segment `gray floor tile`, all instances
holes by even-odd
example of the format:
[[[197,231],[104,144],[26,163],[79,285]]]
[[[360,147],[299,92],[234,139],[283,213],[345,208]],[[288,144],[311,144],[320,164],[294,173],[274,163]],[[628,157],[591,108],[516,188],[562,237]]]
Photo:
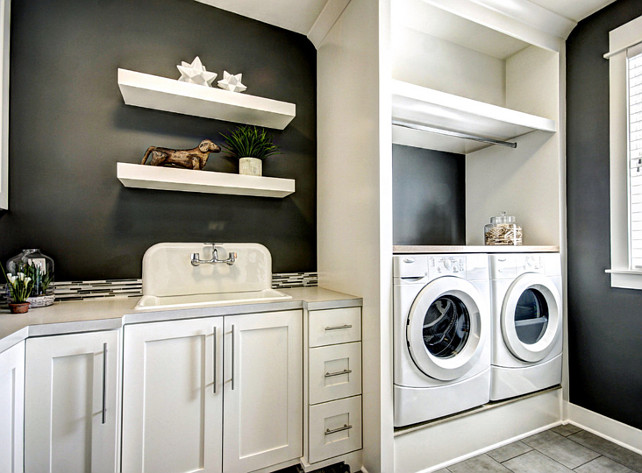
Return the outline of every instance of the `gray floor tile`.
[[[493,459],[500,463],[525,453],[533,449],[519,440],[514,442],[506,445],[493,450],[487,453]]]
[[[570,424],[565,424],[557,426],[551,429],[552,431],[564,436],[568,436],[578,432],[582,430],[582,429],[574,425]]]
[[[568,468],[537,451],[534,450],[502,463],[508,468],[515,473],[573,473],[573,471]]]
[[[575,470],[576,473],[635,473],[634,471],[621,464],[614,461],[605,456],[601,456],[580,467]]]
[[[480,455],[450,466],[449,465],[448,470],[453,473],[510,473],[510,471],[499,463],[494,460],[487,455]]]
[[[434,472],[435,473],[452,473],[449,470],[444,468],[445,469],[441,469]]]
[[[533,448],[570,469],[573,469],[586,463],[600,456],[599,453],[574,442],[563,436],[549,430],[524,439],[523,442]]]
[[[599,453],[627,467],[636,472],[642,472],[642,456],[600,437],[586,431],[581,431],[568,437],[571,440]]]

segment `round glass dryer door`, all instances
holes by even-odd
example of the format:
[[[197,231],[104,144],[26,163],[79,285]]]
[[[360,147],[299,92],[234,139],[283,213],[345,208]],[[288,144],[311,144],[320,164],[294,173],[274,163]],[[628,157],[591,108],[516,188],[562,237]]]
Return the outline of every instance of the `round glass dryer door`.
[[[478,359],[482,350],[482,344],[488,337],[488,317],[481,295],[471,283],[461,278],[446,276],[434,280],[428,284],[419,292],[412,305],[408,316],[406,337],[411,357],[418,369],[428,376],[437,379],[446,381],[453,380],[465,374]]]
[[[501,324],[502,332],[506,345],[513,355],[524,361],[531,362],[541,361],[550,353],[560,335],[561,325],[561,319],[560,298],[558,290],[552,280],[544,275],[532,273],[528,273],[518,277],[509,288],[504,298],[501,316]]]
[[[468,309],[461,299],[453,295],[441,295],[429,307],[424,318],[423,331],[424,344],[429,353],[440,358],[452,358],[461,352],[465,346],[470,332],[470,315]]]

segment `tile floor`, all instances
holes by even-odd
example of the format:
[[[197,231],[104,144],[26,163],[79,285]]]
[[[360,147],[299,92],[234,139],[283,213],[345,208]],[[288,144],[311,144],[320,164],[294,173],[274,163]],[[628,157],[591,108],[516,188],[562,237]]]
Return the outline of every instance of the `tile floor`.
[[[437,471],[436,473],[545,473],[642,473],[642,456],[620,446],[572,425],[565,424],[531,436]]]

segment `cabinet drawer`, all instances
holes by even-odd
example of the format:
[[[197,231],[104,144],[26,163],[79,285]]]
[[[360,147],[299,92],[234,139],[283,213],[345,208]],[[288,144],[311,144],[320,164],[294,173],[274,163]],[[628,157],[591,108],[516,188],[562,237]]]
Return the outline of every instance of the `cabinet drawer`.
[[[358,341],[361,339],[361,307],[350,307],[337,309],[315,310],[309,312],[309,346],[312,347]]]
[[[313,463],[349,452],[361,449],[362,444],[361,433],[362,426],[361,407],[361,395],[349,398],[310,406],[309,445],[309,462]]]
[[[310,349],[309,366],[309,399],[310,405],[361,394],[361,342],[354,342],[345,344],[332,345]]]

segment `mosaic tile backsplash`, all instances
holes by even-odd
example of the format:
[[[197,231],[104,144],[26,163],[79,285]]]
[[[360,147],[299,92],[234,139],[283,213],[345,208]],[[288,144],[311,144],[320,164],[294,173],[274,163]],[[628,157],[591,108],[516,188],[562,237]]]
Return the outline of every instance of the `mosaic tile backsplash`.
[[[142,296],[142,279],[116,279],[112,280],[78,281],[64,282],[54,282],[54,292],[57,300],[81,300],[94,298],[111,297],[138,297]],[[297,272],[293,273],[275,273],[272,277],[272,289],[298,287],[314,287],[318,285],[318,274],[315,272]],[[6,293],[3,285],[0,291],[0,302],[5,303]]]

